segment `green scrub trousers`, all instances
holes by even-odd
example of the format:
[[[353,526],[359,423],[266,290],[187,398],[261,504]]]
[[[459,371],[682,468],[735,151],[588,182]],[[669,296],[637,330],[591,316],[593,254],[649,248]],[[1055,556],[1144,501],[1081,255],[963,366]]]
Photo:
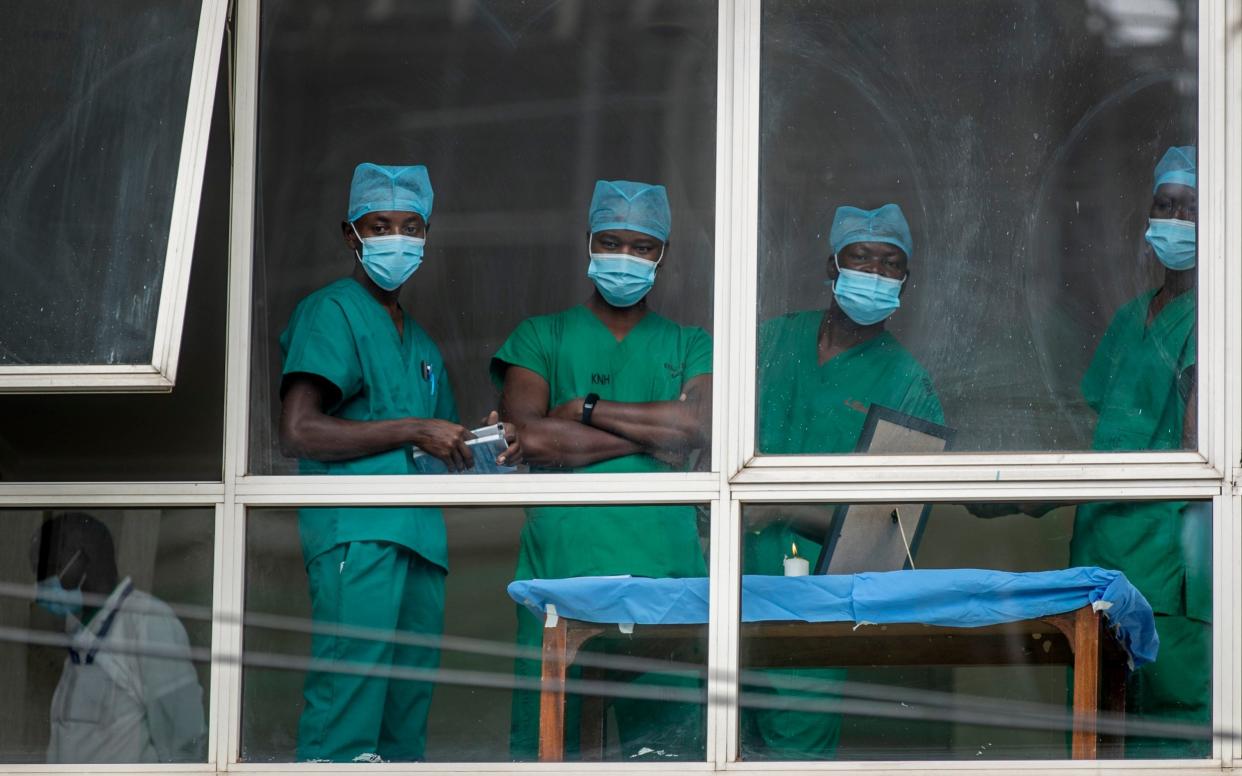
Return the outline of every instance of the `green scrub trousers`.
[[[943,412],[927,372],[888,331],[842,353],[820,366],[818,359],[818,337],[824,311],[802,311],[768,321],[760,327],[758,357],[758,448],[762,454],[825,454],[854,452],[870,405],[877,404],[937,423],[944,423]],[[743,756],[750,759],[785,760],[823,760],[834,758],[840,738],[841,718],[838,714],[784,710],[743,708],[741,715],[741,745]],[[744,535],[743,564],[745,574],[780,575],[792,541],[814,569],[821,550],[821,537],[807,537],[795,531],[787,522],[777,521]],[[771,669],[784,678],[802,678],[819,682],[843,681],[848,677],[845,669]],[[749,692],[799,698],[818,696],[786,688],[743,688]]]
[[[330,507],[299,510],[299,528],[310,587],[312,617],[316,623],[352,625],[428,634],[441,633],[447,553],[445,526],[439,509],[403,507]],[[345,277],[311,294],[299,303],[280,339],[284,376],[311,375],[334,385],[340,397],[327,411],[335,417],[363,421],[416,417],[457,421],[456,404],[440,352],[422,328],[406,314],[400,334],[386,309],[354,279]],[[386,760],[422,759],[431,683],[333,673],[325,667],[307,672],[297,757],[347,762],[362,754],[378,754]],[[439,650],[319,635],[312,639],[312,654],[318,659],[374,667],[381,673],[391,667],[435,668]],[[347,461],[300,460],[301,473],[327,475],[417,474],[408,449],[398,449]]]
[[[326,670],[308,671],[298,738],[298,759],[348,762],[361,753],[377,753],[386,761],[418,761],[424,756],[426,723],[434,682],[392,678],[382,674],[386,668],[435,670],[439,664],[439,649],[430,646],[398,645],[391,641],[314,635],[311,650],[313,661],[324,661]],[[318,555],[308,566],[313,623],[378,629],[383,634],[411,633],[438,636],[443,630],[445,570],[398,545],[382,542],[350,542]],[[374,676],[333,672],[333,665],[378,670]]]
[[[527,319],[518,326],[493,359],[491,372],[498,387],[502,386],[504,372],[511,364],[534,371],[549,383],[549,408],[595,391],[603,400],[633,402],[676,401],[688,381],[711,371],[712,339],[699,328],[680,326],[650,311],[621,342],[583,305],[559,313]],[[515,579],[627,574],[648,577],[699,577],[707,574],[693,506],[628,506],[562,507],[530,507],[523,530]],[[605,755],[624,759],[695,760],[704,758],[705,715],[702,704],[660,701],[661,687],[698,688],[701,682],[685,675],[644,675],[633,680],[651,690],[652,699],[611,701],[621,741]],[[537,758],[539,699],[537,691],[514,691],[511,730],[511,756],[517,761]],[[630,455],[582,467],[585,472],[671,472],[669,465],[647,455]],[[518,606],[518,645],[535,649],[542,645],[543,622]],[[571,758],[577,754],[579,725],[578,698],[567,696],[566,753]],[[515,675],[539,678],[538,660],[516,660]]]

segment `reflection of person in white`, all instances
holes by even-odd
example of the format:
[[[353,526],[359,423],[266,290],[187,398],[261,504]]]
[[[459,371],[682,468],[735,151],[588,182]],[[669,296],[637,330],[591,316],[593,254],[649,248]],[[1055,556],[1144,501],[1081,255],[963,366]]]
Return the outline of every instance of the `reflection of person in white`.
[[[44,522],[31,540],[30,559],[38,580],[37,604],[65,620],[70,645],[50,711],[51,731],[46,760],[53,763],[127,763],[204,761],[205,731],[201,686],[189,656],[189,641],[185,630],[168,606],[147,593],[136,590],[128,577],[118,582],[112,535],[102,523],[85,513],[64,513]],[[91,606],[84,603],[84,594],[94,596]]]

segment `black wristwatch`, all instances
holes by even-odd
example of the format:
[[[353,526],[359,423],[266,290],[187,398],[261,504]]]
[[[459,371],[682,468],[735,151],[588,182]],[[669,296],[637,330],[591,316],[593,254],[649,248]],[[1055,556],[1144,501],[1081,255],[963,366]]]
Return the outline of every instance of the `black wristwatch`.
[[[591,415],[600,397],[597,393],[589,393],[584,399],[582,411],[581,422],[585,425],[591,425]]]

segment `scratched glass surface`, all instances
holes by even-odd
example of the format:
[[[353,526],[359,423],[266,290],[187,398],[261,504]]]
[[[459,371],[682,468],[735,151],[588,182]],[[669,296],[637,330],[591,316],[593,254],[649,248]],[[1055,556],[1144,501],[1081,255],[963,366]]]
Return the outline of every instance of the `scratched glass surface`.
[[[514,693],[518,681],[526,691],[538,680],[540,638],[547,621],[514,602],[507,591],[523,552],[537,552],[537,548],[520,549],[529,518],[523,506],[444,508],[449,572],[443,580],[443,637],[438,661],[420,664],[412,654],[373,666],[377,676],[429,678],[435,682],[427,716],[424,760],[434,762],[534,760],[538,718],[537,692]],[[567,678],[596,682],[589,692],[571,686],[566,694],[565,759],[682,762],[704,759],[705,695],[700,679],[706,667],[707,625],[677,626],[672,634],[639,624],[628,634],[612,622],[591,635]],[[288,762],[297,759],[312,617],[296,509],[252,509],[247,522],[246,599],[241,737],[241,758],[248,762]],[[693,506],[701,550],[693,565],[708,557],[708,508]],[[438,636],[435,631],[400,625],[396,636],[417,647]],[[361,692],[352,702],[353,713],[363,716],[379,713]],[[574,552],[597,557],[610,549],[585,541]],[[661,728],[633,724],[646,715],[661,720]],[[562,606],[562,624],[583,613]],[[519,617],[529,637],[518,642]],[[590,623],[576,622],[566,626],[576,632]],[[515,654],[527,658],[515,673]]]
[[[8,108],[0,118],[0,320],[0,366],[150,364],[156,326],[200,7],[198,0],[89,3],[49,0],[38,3],[7,3],[0,43],[0,99]]]
[[[1063,759],[1071,757],[1075,653],[1091,650],[1071,646],[1078,609],[1092,599],[1111,602],[1104,616],[1125,617],[1131,640],[1145,656],[1133,673],[1110,633],[1102,633],[1099,711],[1106,724],[1095,753],[1102,758],[1200,758],[1211,753],[1212,611],[1212,523],[1210,501],[1085,502],[1032,502],[1017,503],[751,504],[742,507],[743,573],[749,575],[742,591],[740,752],[743,760],[948,760]],[[840,622],[818,622],[828,612],[841,612]],[[835,576],[795,580],[781,577],[823,574]]]
[[[670,246],[649,299],[651,309],[679,323],[711,329],[715,174],[717,12],[715,0],[539,2],[369,3],[365,12],[327,0],[282,0],[263,3],[258,190],[251,401],[250,470],[256,473],[294,474],[298,461],[280,454],[277,430],[281,357],[278,340],[298,300],[350,272],[357,259],[340,238],[352,171],[359,162],[427,164],[436,196],[424,262],[402,291],[402,304],[443,353],[463,423],[471,427],[497,405],[498,393],[488,374],[490,359],[522,320],[575,306],[588,298],[587,210],[597,178],[661,182],[669,191],[673,223]]]
[[[1122,304],[1164,283],[1164,272],[1143,239],[1152,197],[1153,168],[1168,146],[1197,144],[1198,4],[1192,0],[955,0],[937,4],[901,0],[778,0],[763,3],[760,150],[759,321],[828,308],[834,292],[824,285],[832,253],[828,237],[836,207],[899,203],[909,221],[914,245],[901,304],[886,328],[926,371],[958,451],[1092,450],[1096,414],[1086,403],[1079,385],[1105,330]],[[764,439],[765,407],[760,403],[760,452],[853,453],[854,440],[813,441],[800,450]],[[847,406],[862,413],[871,400],[857,384],[844,390]],[[803,351],[782,356],[815,367],[811,342]]]

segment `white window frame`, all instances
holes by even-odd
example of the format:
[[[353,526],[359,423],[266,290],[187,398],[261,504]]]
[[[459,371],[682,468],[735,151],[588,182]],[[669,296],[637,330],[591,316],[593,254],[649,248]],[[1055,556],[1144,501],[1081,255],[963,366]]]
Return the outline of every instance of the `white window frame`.
[[[896,773],[1216,773],[1242,764],[1242,741],[1216,741],[1211,759],[1200,761],[867,762],[759,763],[737,761],[737,685],[728,679],[738,668],[742,509],[747,503],[890,501],[897,490],[904,500],[959,501],[1211,498],[1213,505],[1214,611],[1213,638],[1213,717],[1216,727],[1235,731],[1242,720],[1242,616],[1239,612],[1242,556],[1242,491],[1238,485],[1242,449],[1242,219],[1228,218],[1241,204],[1242,63],[1237,36],[1226,34],[1242,25],[1242,4],[1234,0],[1200,0],[1200,155],[1210,163],[1200,169],[1199,398],[1200,437],[1197,451],[1160,453],[1042,453],[930,456],[754,456],[754,390],[758,208],[760,0],[719,0],[714,330],[715,363],[712,472],[695,474],[619,475],[318,477],[256,476],[247,474],[259,56],[260,0],[238,0],[234,34],[236,62],[223,480],[191,483],[0,483],[0,507],[205,505],[215,507],[214,610],[208,763],[176,766],[98,766],[0,765],[0,773],[132,772],[358,773],[358,766],[240,763],[242,628],[247,510],[332,504],[457,506],[545,503],[700,503],[712,506],[708,666],[711,674],[706,761],[679,765],[455,763],[377,765],[366,769],[388,773],[703,773],[717,771],[769,772]]]
[[[150,364],[113,365],[107,364],[64,364],[0,365],[0,393],[141,392],[170,392],[175,385],[199,208],[223,37],[229,0],[200,0],[201,4],[169,230]]]

